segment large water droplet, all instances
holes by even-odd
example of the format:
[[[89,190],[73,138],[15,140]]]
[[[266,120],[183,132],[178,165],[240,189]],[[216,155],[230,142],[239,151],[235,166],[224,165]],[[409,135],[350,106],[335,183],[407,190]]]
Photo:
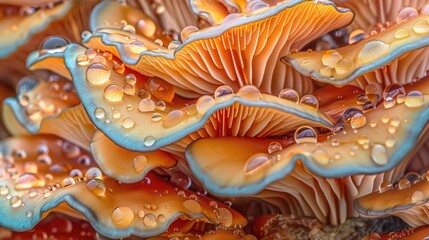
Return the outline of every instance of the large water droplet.
[[[135,54],[139,54],[147,50],[147,49],[144,43],[140,41],[135,41],[131,43],[126,45],[125,46],[128,51]]]
[[[405,100],[404,102],[407,107],[412,107],[412,108],[416,107],[420,107],[424,105],[424,95],[419,91],[411,91],[406,95]]]
[[[403,29],[400,29],[396,31],[394,35],[395,38],[399,40],[407,38],[409,36],[409,32],[407,30]]]
[[[103,181],[99,179],[90,179],[92,180],[88,181],[86,185],[88,190],[94,194],[94,195],[99,196],[104,196],[104,195],[106,191],[106,187]]]
[[[67,177],[63,179],[61,183],[61,184],[63,187],[67,187],[72,185],[76,183],[75,182],[74,178],[70,177]]]
[[[155,104],[151,99],[147,98],[143,99],[139,102],[138,108],[140,112],[151,112],[155,110]]]
[[[192,214],[196,214],[201,212],[201,206],[199,202],[195,200],[189,199],[190,200],[186,200],[183,202],[183,206]]]
[[[135,216],[133,210],[129,207],[125,206],[121,206],[114,209],[111,216],[111,219],[114,225],[119,228],[124,228],[129,226],[133,221]]]
[[[168,113],[164,118],[163,123],[162,123],[164,128],[170,128],[175,126],[182,122],[188,118],[188,113],[180,109],[177,110],[174,110]]]
[[[270,153],[270,154],[275,152],[283,150],[282,149],[282,145],[278,142],[271,142],[268,147],[268,153]]]
[[[366,37],[366,35],[364,31],[360,29],[358,29],[353,31],[352,31],[349,36],[349,44],[352,44],[356,42],[360,41]]]
[[[233,93],[233,89],[231,87],[224,85],[225,86],[220,86],[215,90],[214,97],[217,98],[227,95],[231,94]]]
[[[221,207],[215,209],[214,212],[217,218],[217,221],[224,226],[227,227],[231,226],[233,222],[233,216],[231,212],[231,211],[226,208]]]
[[[394,99],[400,94],[405,95],[405,91],[404,87],[400,84],[396,83],[392,83],[385,88],[383,92],[383,99],[385,99],[385,101],[388,97],[392,97],[390,98]]]
[[[31,173],[25,173],[23,174],[15,180],[15,184],[14,186],[16,190],[20,190],[34,188],[42,187],[46,184],[45,183],[44,179],[35,174]]]
[[[204,95],[199,98],[196,103],[196,108],[198,112],[200,115],[204,115],[207,111],[215,105],[215,101],[212,96]]]
[[[427,21],[423,20],[419,20],[414,23],[413,28],[414,32],[418,33],[419,34],[425,34],[429,32],[429,23]]]
[[[397,23],[400,23],[406,21],[406,20],[414,18],[419,16],[419,15],[416,9],[411,7],[406,7],[402,9],[401,9],[397,15],[396,20]]]
[[[149,214],[145,214],[145,216],[143,218],[143,224],[148,227],[152,227],[153,228],[157,226],[157,223],[155,215],[151,214],[153,213],[147,213]]]
[[[105,110],[103,108],[99,107],[95,109],[94,114],[95,118],[100,119],[104,119],[104,118],[106,114]]]
[[[249,100],[258,100],[262,99],[262,96],[259,90],[256,86],[252,85],[247,85],[240,88],[237,93],[238,94],[236,95]]]
[[[265,169],[271,165],[271,162],[266,154],[260,153],[261,154],[256,154],[250,157],[245,164],[244,169],[245,174],[247,175],[256,174],[261,171]]]
[[[147,162],[147,158],[143,155],[139,155],[133,159],[133,163],[132,163],[134,171],[139,174],[143,172],[145,170]]]
[[[388,161],[388,157],[387,150],[384,145],[379,144],[375,144],[372,146],[371,155],[371,159],[378,165],[383,165],[387,163]]]
[[[21,206],[22,202],[21,198],[18,196],[13,196],[10,200],[10,204],[12,208],[17,208],[17,207]]]
[[[317,134],[315,130],[311,127],[309,126],[301,126],[295,131],[294,138],[296,143],[317,143]]]
[[[407,179],[401,179],[398,183],[398,188],[401,189],[405,189],[410,187],[411,185],[410,181]]]
[[[190,36],[199,30],[197,27],[193,26],[188,26],[184,28],[183,29],[181,32],[181,37],[182,41],[183,41],[187,40]]]
[[[115,84],[110,84],[112,85],[107,86],[104,91],[104,96],[108,101],[115,102],[121,101],[123,97],[124,93],[123,94],[123,89],[119,86]]]
[[[102,177],[102,173],[100,169],[96,167],[91,167],[93,168],[90,168],[86,171],[85,176],[88,179],[100,178]]]
[[[327,50],[322,56],[322,61],[323,65],[327,66],[331,68],[335,68],[335,67],[340,60],[342,59],[342,55],[338,52],[335,50]]]
[[[299,95],[297,91],[293,89],[285,88],[287,89],[283,89],[279,94],[279,97],[287,100],[292,101],[296,103],[299,103]]]
[[[389,45],[381,41],[377,40],[373,40],[366,43],[363,47],[358,53],[356,57],[356,61],[357,65],[361,65],[365,64],[370,63],[383,56],[389,53],[390,49]]]
[[[109,80],[110,76],[110,71],[104,64],[98,63],[93,63],[95,64],[91,64],[86,71],[86,77],[87,81],[93,84],[97,84],[97,85],[105,83]]]
[[[301,98],[300,103],[301,105],[314,109],[316,111],[318,110],[319,104],[318,100],[315,96],[311,95],[306,95]]]

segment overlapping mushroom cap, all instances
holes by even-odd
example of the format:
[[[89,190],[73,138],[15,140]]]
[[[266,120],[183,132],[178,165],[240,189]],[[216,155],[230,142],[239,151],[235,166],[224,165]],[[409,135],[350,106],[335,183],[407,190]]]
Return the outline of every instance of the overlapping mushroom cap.
[[[6,127],[14,137],[3,140],[3,159],[0,195],[5,198],[3,215],[17,220],[0,222],[8,228],[19,230],[31,229],[47,212],[55,210],[72,215],[79,211],[101,235],[112,237],[140,236],[181,237],[177,233],[193,232],[201,221],[205,227],[218,223],[217,237],[254,238],[242,232],[236,233],[247,220],[229,206],[213,201],[208,196],[190,191],[201,188],[218,197],[238,197],[253,196],[277,207],[280,211],[314,217],[322,223],[339,224],[358,213],[351,208],[354,199],[366,209],[375,201],[365,202],[383,181],[397,182],[417,158],[414,144],[424,145],[429,114],[429,83],[426,79],[429,24],[426,6],[419,2],[414,7],[422,10],[405,9],[399,12],[397,24],[390,24],[355,44],[321,51],[307,51],[307,44],[321,41],[317,38],[350,24],[354,16],[352,12],[326,1],[319,2],[295,0],[279,1],[215,1],[195,0],[184,2],[154,0],[141,3],[104,1],[93,7],[87,28],[78,30],[82,35],[82,46],[59,36],[48,37],[27,59],[27,67],[34,71],[51,71],[61,76],[34,76],[20,81],[16,98],[9,98],[3,102],[2,114]],[[358,18],[349,28],[365,26],[364,32],[372,29]],[[416,226],[425,223],[408,215],[399,215]],[[77,156],[62,158],[71,149]],[[64,206],[66,201],[74,210]]]

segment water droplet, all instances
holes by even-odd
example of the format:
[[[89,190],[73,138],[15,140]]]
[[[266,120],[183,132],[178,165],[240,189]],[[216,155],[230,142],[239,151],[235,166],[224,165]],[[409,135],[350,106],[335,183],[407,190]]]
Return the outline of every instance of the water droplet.
[[[67,46],[70,42],[69,40],[63,37],[57,36],[51,36],[44,39],[39,48],[41,50],[50,50],[60,48]]]
[[[400,29],[396,31],[394,35],[395,38],[398,39],[398,40],[407,38],[409,36],[409,32],[407,30],[403,29]]]
[[[203,96],[202,96],[197,100],[196,107],[197,110],[200,115],[204,115],[207,111],[215,105],[215,101],[212,96],[205,95]]]
[[[31,210],[27,210],[26,213],[26,217],[30,218],[31,216],[32,218],[33,212],[32,210]]]
[[[378,165],[383,165],[387,163],[389,159],[388,157],[387,150],[383,145],[379,144],[375,144],[372,146],[371,155],[371,159]]]
[[[335,50],[327,50],[322,56],[322,61],[323,65],[330,67],[330,68],[334,68],[341,59],[343,58],[341,54]]]
[[[266,154],[260,153],[261,154],[256,154],[250,157],[247,161],[244,167],[244,171],[246,175],[250,175],[255,174],[265,169],[271,165],[271,162]]]
[[[321,67],[319,71],[319,73],[322,77],[326,78],[330,78],[333,77],[333,73],[334,73],[332,68],[328,67]]]
[[[157,223],[155,215],[151,214],[153,213],[150,213],[146,214],[143,218],[143,224],[148,227],[152,227],[153,228],[157,226]]]
[[[135,123],[134,120],[129,117],[125,118],[122,121],[122,127],[126,129],[130,129],[130,128],[134,127]]]
[[[285,89],[284,89],[279,93],[279,97],[296,103],[299,103],[299,95],[297,91],[293,89],[287,88]]]
[[[26,162],[24,165],[24,171],[28,173],[37,173],[38,171],[38,167],[36,163],[34,162]]]
[[[384,89],[383,94],[383,99],[385,99],[385,100],[389,97],[393,98],[394,99],[400,94],[405,95],[405,91],[404,87],[400,84],[396,83],[391,83],[393,84],[390,84]]]
[[[134,85],[128,84],[126,84],[123,86],[123,90],[125,94],[130,95],[134,95],[136,90]]]
[[[112,117],[115,119],[117,119],[121,117],[121,113],[117,110],[114,110],[112,113]]]
[[[177,186],[181,189],[187,189],[192,185],[192,181],[190,177],[187,175],[179,171],[177,172],[175,172],[171,175],[170,182]]]
[[[134,74],[130,73],[128,74],[124,77],[124,81],[126,84],[135,85],[137,81],[137,77]]]
[[[340,59],[342,60],[338,61],[335,67],[335,71],[339,74],[346,74],[350,73],[353,69],[353,64],[350,60],[346,59]]]
[[[123,26],[122,30],[126,31],[132,34],[136,34],[134,33],[136,32],[134,26],[126,24],[127,25]]]
[[[94,195],[99,196],[104,196],[106,191],[106,187],[103,181],[99,179],[90,179],[92,180],[88,181],[86,185],[88,190],[94,194]]]
[[[386,147],[391,148],[395,146],[396,141],[394,137],[392,136],[388,136],[385,141],[385,143]]]
[[[87,170],[85,174],[85,178],[89,179],[100,178],[102,177],[102,173],[100,169],[96,167],[92,167]]]
[[[119,63],[115,61],[113,63],[113,70],[118,73],[121,74],[125,71],[125,65],[121,62]]]
[[[87,81],[93,84],[97,84],[97,85],[106,83],[109,80],[110,76],[110,71],[104,64],[98,63],[94,63],[90,65],[86,71],[86,77]]]
[[[320,164],[325,165],[329,163],[330,162],[330,158],[328,154],[325,150],[321,149],[316,149],[316,150],[312,152],[311,156],[313,159],[315,161]]]
[[[163,117],[161,113],[153,113],[151,119],[153,122],[157,122],[161,121]]]
[[[231,94],[233,94],[233,89],[230,87],[225,85],[223,86],[219,86],[215,91],[214,97],[217,98]]]
[[[411,184],[409,180],[407,179],[401,179],[398,183],[398,188],[400,189],[404,189],[409,188]]]
[[[349,36],[349,44],[352,44],[356,42],[360,41],[366,37],[366,35],[364,31],[360,29],[358,29],[353,31],[352,31]]]
[[[82,170],[76,169],[74,169],[70,171],[69,176],[72,177],[82,177],[83,175],[81,171]]]
[[[104,91],[104,97],[108,100],[112,102],[117,102],[122,100],[124,93],[123,94],[123,89],[119,86],[115,84],[110,84],[112,85],[107,86]]]
[[[196,214],[201,212],[201,206],[199,202],[195,200],[189,199],[190,200],[185,200],[183,203],[183,205],[187,211],[188,210],[191,214]]]
[[[419,34],[425,34],[429,32],[429,25],[427,21],[423,20],[419,20],[414,23],[413,28],[414,32],[415,32]]]
[[[157,221],[161,223],[163,223],[167,220],[166,219],[165,215],[161,214],[159,214],[157,218]]]
[[[49,165],[53,162],[52,161],[51,157],[47,154],[42,154],[37,157],[37,162]]]
[[[420,107],[424,105],[424,95],[419,91],[411,91],[406,95],[405,100],[404,102],[407,107],[415,108],[416,107]]]
[[[155,109],[162,111],[164,111],[166,109],[166,105],[164,101],[160,100],[158,100],[155,104]]]
[[[151,99],[147,98],[140,100],[138,108],[140,112],[151,112],[155,110],[155,104]]]
[[[62,150],[66,156],[66,157],[70,158],[74,158],[80,155],[81,151],[79,150],[81,149],[76,146],[68,142],[65,142],[62,146]]]
[[[74,184],[75,184],[75,182],[74,178],[70,177],[67,177],[62,180],[61,185],[64,187],[70,186]]]
[[[129,44],[126,44],[125,46],[127,50],[134,54],[138,54],[142,53],[142,52],[147,50],[147,49],[144,43],[140,41],[135,41]]]
[[[32,173],[25,173],[23,174],[15,180],[15,182],[14,186],[16,190],[21,190],[33,188],[43,187],[45,184],[44,179],[43,179],[37,175]]]
[[[395,99],[391,97],[388,97],[384,100],[383,105],[386,108],[384,109],[389,109],[395,106],[396,104],[396,103]]]
[[[9,192],[9,188],[6,186],[0,186],[0,195],[2,196],[6,196]]]
[[[270,153],[270,154],[275,152],[283,150],[282,149],[282,145],[278,142],[271,142],[268,147],[268,153]]]
[[[147,138],[146,136],[144,140],[144,144],[146,147],[150,147],[154,145],[156,141],[156,139],[155,138],[151,136],[147,136]]]
[[[383,181],[379,186],[379,192],[381,193],[386,192],[393,189],[393,185],[389,182],[387,181]]]
[[[259,90],[256,86],[252,85],[247,85],[240,88],[237,93],[237,96],[250,100],[254,100],[253,101],[262,99],[262,96]]]
[[[369,100],[366,94],[362,93],[363,94],[359,94],[356,99],[356,101],[358,105],[362,105],[366,102],[369,101]]]
[[[163,121],[163,127],[166,128],[170,128],[175,126],[182,122],[188,118],[188,113],[180,109],[177,110],[174,110],[168,113],[165,117]]]
[[[366,124],[366,117],[362,114],[364,113],[356,113],[351,117],[350,124],[353,129],[356,129],[364,127]]]
[[[10,206],[11,204],[12,208],[16,208],[20,206],[21,206],[22,202],[21,198],[18,196],[13,196],[10,200]]]
[[[83,54],[81,54],[77,56],[76,59],[76,63],[80,66],[85,66],[89,64],[89,57],[88,59],[87,55]]]
[[[181,44],[179,41],[173,40],[175,41],[171,41],[168,46],[168,49],[174,49],[178,48]]]
[[[123,228],[127,227],[133,222],[134,218],[134,214],[133,210],[129,207],[125,206],[121,206],[114,209],[111,216],[111,219],[113,223],[116,227]]]
[[[100,119],[104,119],[104,118],[106,114],[104,109],[100,107],[99,107],[95,109],[94,114],[95,118]]]
[[[389,45],[379,40],[374,40],[366,43],[365,44],[362,49],[358,52],[356,59],[357,66],[358,65],[363,65],[369,63],[370,63],[383,56],[389,53],[390,49]]]
[[[231,212],[226,208],[220,207],[222,208],[216,208],[214,211],[215,214],[217,218],[217,221],[222,224],[222,225],[226,227],[230,227],[232,225],[233,221],[233,216]]]
[[[183,41],[187,40],[190,36],[199,30],[197,27],[193,26],[188,26],[184,28],[183,29],[181,32],[181,37],[182,41]]]
[[[300,104],[313,109],[316,111],[318,110],[319,104],[319,103],[316,97],[312,95],[306,95],[302,97],[300,101]]]
[[[132,163],[134,171],[139,174],[143,172],[145,170],[147,162],[147,158],[143,155],[139,155],[133,159],[133,163]]]
[[[93,59],[97,54],[97,53],[94,49],[90,48],[89,47],[86,51],[85,49],[85,54],[88,58],[89,59]]]
[[[421,191],[415,191],[412,196],[411,198],[411,202],[414,203],[422,202],[425,198],[425,194]]]
[[[317,134],[315,130],[311,127],[309,126],[301,126],[295,131],[294,138],[296,143],[317,143]]]

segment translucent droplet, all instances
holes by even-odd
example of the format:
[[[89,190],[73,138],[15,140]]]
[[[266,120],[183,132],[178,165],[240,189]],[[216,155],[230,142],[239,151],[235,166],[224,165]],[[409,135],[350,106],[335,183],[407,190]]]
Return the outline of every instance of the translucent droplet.
[[[96,167],[92,167],[87,170],[85,174],[85,178],[89,179],[100,178],[101,180],[102,174],[102,173],[100,169]]]
[[[88,181],[86,185],[88,190],[92,193],[97,196],[104,196],[106,191],[106,187],[103,181],[99,179],[92,179]]]
[[[319,106],[319,104],[318,100],[315,96],[311,95],[306,95],[302,97],[300,101],[300,104],[313,109],[317,111]]]
[[[387,181],[383,181],[379,186],[379,192],[381,193],[386,192],[393,189],[393,187],[392,183],[391,183]]]
[[[402,9],[401,9],[397,15],[396,20],[397,23],[400,23],[412,18],[419,16],[419,15],[416,9],[411,7],[406,7]]]
[[[270,154],[275,152],[283,150],[282,149],[282,145],[278,142],[273,142],[269,144],[268,149],[268,153],[270,153]]]
[[[403,29],[400,29],[396,31],[394,35],[395,38],[399,40],[407,38],[409,36],[409,32],[407,30]]]
[[[224,85],[225,86],[220,86],[215,90],[214,97],[217,98],[221,97],[226,95],[233,94],[233,89],[231,87]]]
[[[130,129],[130,128],[134,127],[135,123],[133,119],[129,117],[125,118],[122,121],[122,127],[126,129]]]
[[[17,207],[21,206],[22,202],[21,198],[18,196],[13,196],[10,200],[10,204],[12,208],[17,208]]]
[[[187,175],[179,171],[177,171],[172,174],[170,178],[170,182],[177,186],[181,189],[187,189],[192,185],[192,181],[191,178]]]
[[[135,41],[131,43],[126,45],[126,49],[132,53],[137,54],[143,53],[142,52],[147,50],[147,49],[144,43],[140,41]]]
[[[173,40],[175,41],[171,41],[168,46],[168,49],[174,49],[178,48],[181,44],[179,41]]]
[[[31,210],[27,210],[26,213],[26,217],[30,218],[31,216],[32,218],[33,212],[32,210]]]
[[[422,202],[425,198],[425,194],[421,191],[415,191],[412,196],[411,198],[411,202],[414,203]]]
[[[376,163],[378,165],[384,165],[388,162],[389,158],[388,157],[387,150],[384,145],[379,144],[375,144],[372,146],[371,153],[371,158],[375,164]]]
[[[360,113],[358,114],[362,114],[362,111],[356,108],[349,108],[345,110],[342,115],[342,120],[346,123],[350,123],[351,119],[354,115]]]
[[[418,33],[419,34],[425,34],[429,32],[429,23],[427,21],[423,20],[419,20],[414,23],[413,28],[414,32]]]
[[[155,104],[155,109],[162,111],[164,111],[166,109],[166,105],[164,101],[160,100],[158,100]]]
[[[330,158],[328,154],[325,150],[321,149],[316,149],[316,150],[312,152],[311,156],[313,160],[322,165],[325,165],[329,163],[330,162]]]
[[[365,112],[367,112],[376,108],[376,104],[374,102],[368,101],[364,103],[362,107],[362,111]]]
[[[386,108],[384,109],[388,109],[394,107],[396,104],[396,100],[395,102],[394,98],[390,97],[388,97],[384,100],[383,105]]]
[[[50,165],[52,164],[52,160],[51,157],[47,154],[42,154],[37,157],[37,162],[45,164]]]
[[[2,196],[6,196],[9,192],[9,188],[6,186],[0,186],[0,195]]]
[[[117,110],[114,110],[112,113],[112,117],[115,119],[117,119],[121,117],[121,113]]]
[[[103,108],[99,107],[95,109],[94,114],[95,118],[100,119],[104,119],[104,118],[106,114],[105,110]]]
[[[191,35],[199,30],[197,27],[193,26],[188,26],[184,28],[183,29],[181,32],[181,37],[182,41],[184,41],[188,39]]]
[[[43,187],[45,184],[44,179],[43,179],[37,175],[32,173],[25,173],[23,174],[15,180],[15,182],[14,186],[16,190],[20,190],[34,188]]]
[[[111,216],[111,219],[114,225],[119,228],[123,228],[127,227],[133,222],[134,218],[134,214],[133,210],[129,207],[125,206],[121,206],[114,209]]]
[[[233,216],[231,212],[231,211],[226,208],[221,207],[215,209],[214,212],[217,218],[217,221],[222,224],[222,225],[226,227],[230,227],[232,225],[233,221]]]
[[[358,105],[362,105],[366,102],[369,101],[369,100],[366,94],[362,93],[363,94],[359,94],[356,99],[356,101]]]
[[[405,95],[405,91],[404,87],[400,84],[396,83],[392,83],[385,88],[383,92],[383,99],[385,99],[385,100],[389,97],[393,98],[394,99],[400,94]]]
[[[295,131],[294,138],[296,143],[317,143],[317,134],[315,130],[311,127],[309,126],[301,126]]]
[[[39,49],[42,50],[50,50],[60,48],[67,46],[70,42],[69,40],[63,37],[57,36],[52,36],[45,38],[41,44]]]
[[[363,113],[356,113],[351,117],[350,124],[353,129],[356,129],[364,127],[366,124],[366,118]]]
[[[74,178],[70,177],[67,177],[63,179],[61,183],[61,184],[63,187],[67,187],[72,185],[76,183],[75,182]]]
[[[147,18],[143,19],[140,19],[138,20],[136,25],[139,31],[145,35],[147,37],[153,37],[156,31],[156,27],[155,23],[151,20]]]
[[[331,68],[335,68],[335,67],[340,60],[342,59],[342,55],[338,52],[335,50],[327,50],[322,56],[322,61],[323,65],[327,66]]]
[[[262,96],[259,90],[256,86],[252,85],[247,85],[240,88],[237,93],[238,94],[236,95],[249,100],[258,100],[262,99]]]
[[[131,25],[126,25],[121,29],[128,32],[132,34],[136,34],[134,33],[136,32],[134,27]]]
[[[416,107],[420,107],[424,105],[424,95],[419,91],[411,91],[406,95],[405,100],[404,102],[407,107],[415,108]]]
[[[85,54],[88,58],[89,59],[93,59],[97,54],[97,53],[94,49],[90,48],[89,47],[86,51],[85,49]]]
[[[86,77],[87,81],[93,84],[97,84],[97,85],[106,83],[109,80],[110,76],[110,71],[104,64],[98,63],[94,63],[90,65],[86,71]]]
[[[333,77],[334,71],[333,73],[333,68],[328,67],[324,66],[326,67],[321,67],[319,71],[319,74],[323,77],[325,78],[329,78]]]
[[[195,200],[189,199],[190,200],[185,200],[183,203],[183,205],[187,211],[188,210],[191,214],[196,214],[201,212],[201,206],[199,202]]]
[[[143,218],[143,224],[148,227],[153,227],[153,228],[157,226],[157,223],[155,215],[151,214],[153,213],[147,213],[149,214],[145,214],[145,216]]]
[[[138,108],[140,112],[151,112],[155,110],[155,104],[151,99],[147,98],[140,100]]]
[[[147,159],[144,155],[139,155],[133,159],[133,163],[132,163],[134,171],[139,174],[143,172],[146,169]]]
[[[196,103],[196,108],[198,112],[200,115],[204,115],[207,111],[215,105],[215,101],[212,96],[204,95],[199,98]]]
[[[104,91],[104,96],[108,101],[115,102],[121,101],[123,97],[124,93],[123,94],[123,89],[119,86],[115,84],[110,84],[112,85],[107,86]]]
[[[126,84],[123,86],[123,90],[125,94],[130,95],[134,95],[136,90],[134,85],[128,84]]]
[[[137,77],[134,74],[130,73],[126,75],[124,79],[124,82],[131,85],[135,85],[137,81]]]
[[[80,66],[85,66],[89,64],[89,57],[88,59],[87,55],[83,54],[81,54],[77,56],[76,59],[76,63]]]
[[[113,70],[118,73],[121,74],[123,74],[125,70],[125,66],[122,62],[118,63],[119,62],[114,61],[113,66]]]
[[[335,66],[335,71],[339,74],[346,74],[350,73],[353,69],[353,64],[350,60],[346,59],[341,59],[340,62],[339,60]]]
[[[374,40],[366,43],[365,44],[362,49],[358,52],[356,59],[356,63],[359,65],[370,63],[383,56],[389,53],[390,49],[389,45],[379,40]]]
[[[163,117],[161,113],[153,113],[151,119],[153,122],[157,122],[161,121]]]
[[[246,175],[256,174],[257,173],[265,169],[271,165],[271,161],[270,161],[268,156],[265,154],[259,153],[261,154],[256,154],[250,157],[247,161],[244,167],[244,171]]]
[[[81,151],[79,150],[81,149],[76,146],[68,142],[65,142],[62,146],[62,150],[66,156],[66,157],[70,158],[74,158],[80,155]]]
[[[299,103],[299,95],[297,91],[293,89],[287,88],[285,89],[284,89],[279,93],[279,97],[297,103]]]
[[[401,189],[405,189],[410,187],[411,185],[410,181],[407,179],[401,179],[398,183],[398,188]]]
[[[146,136],[144,140],[144,144],[146,147],[150,147],[154,145],[156,141],[156,139],[155,138],[151,136],[147,136],[147,138]]]
[[[175,126],[182,122],[188,118],[188,113],[180,109],[177,110],[174,110],[168,113],[165,117],[163,121],[163,127],[166,128],[170,128]]]
[[[366,35],[364,31],[360,29],[358,29],[353,31],[352,31],[349,36],[349,44],[352,44],[356,42],[360,41],[366,37]]]

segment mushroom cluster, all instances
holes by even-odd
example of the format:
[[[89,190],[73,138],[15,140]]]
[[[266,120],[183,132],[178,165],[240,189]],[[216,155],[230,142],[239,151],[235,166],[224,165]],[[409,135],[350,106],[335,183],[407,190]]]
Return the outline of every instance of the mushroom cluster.
[[[407,227],[387,237],[428,237],[429,213],[429,144],[428,140],[429,100],[429,0],[247,0],[120,0],[116,1],[0,0],[0,96],[1,100],[0,146],[0,236],[19,239],[46,237],[77,239],[137,238],[160,239],[288,239],[292,228],[318,229],[325,225],[340,225],[351,219],[398,216]],[[366,239],[385,239],[381,232],[369,235]]]

